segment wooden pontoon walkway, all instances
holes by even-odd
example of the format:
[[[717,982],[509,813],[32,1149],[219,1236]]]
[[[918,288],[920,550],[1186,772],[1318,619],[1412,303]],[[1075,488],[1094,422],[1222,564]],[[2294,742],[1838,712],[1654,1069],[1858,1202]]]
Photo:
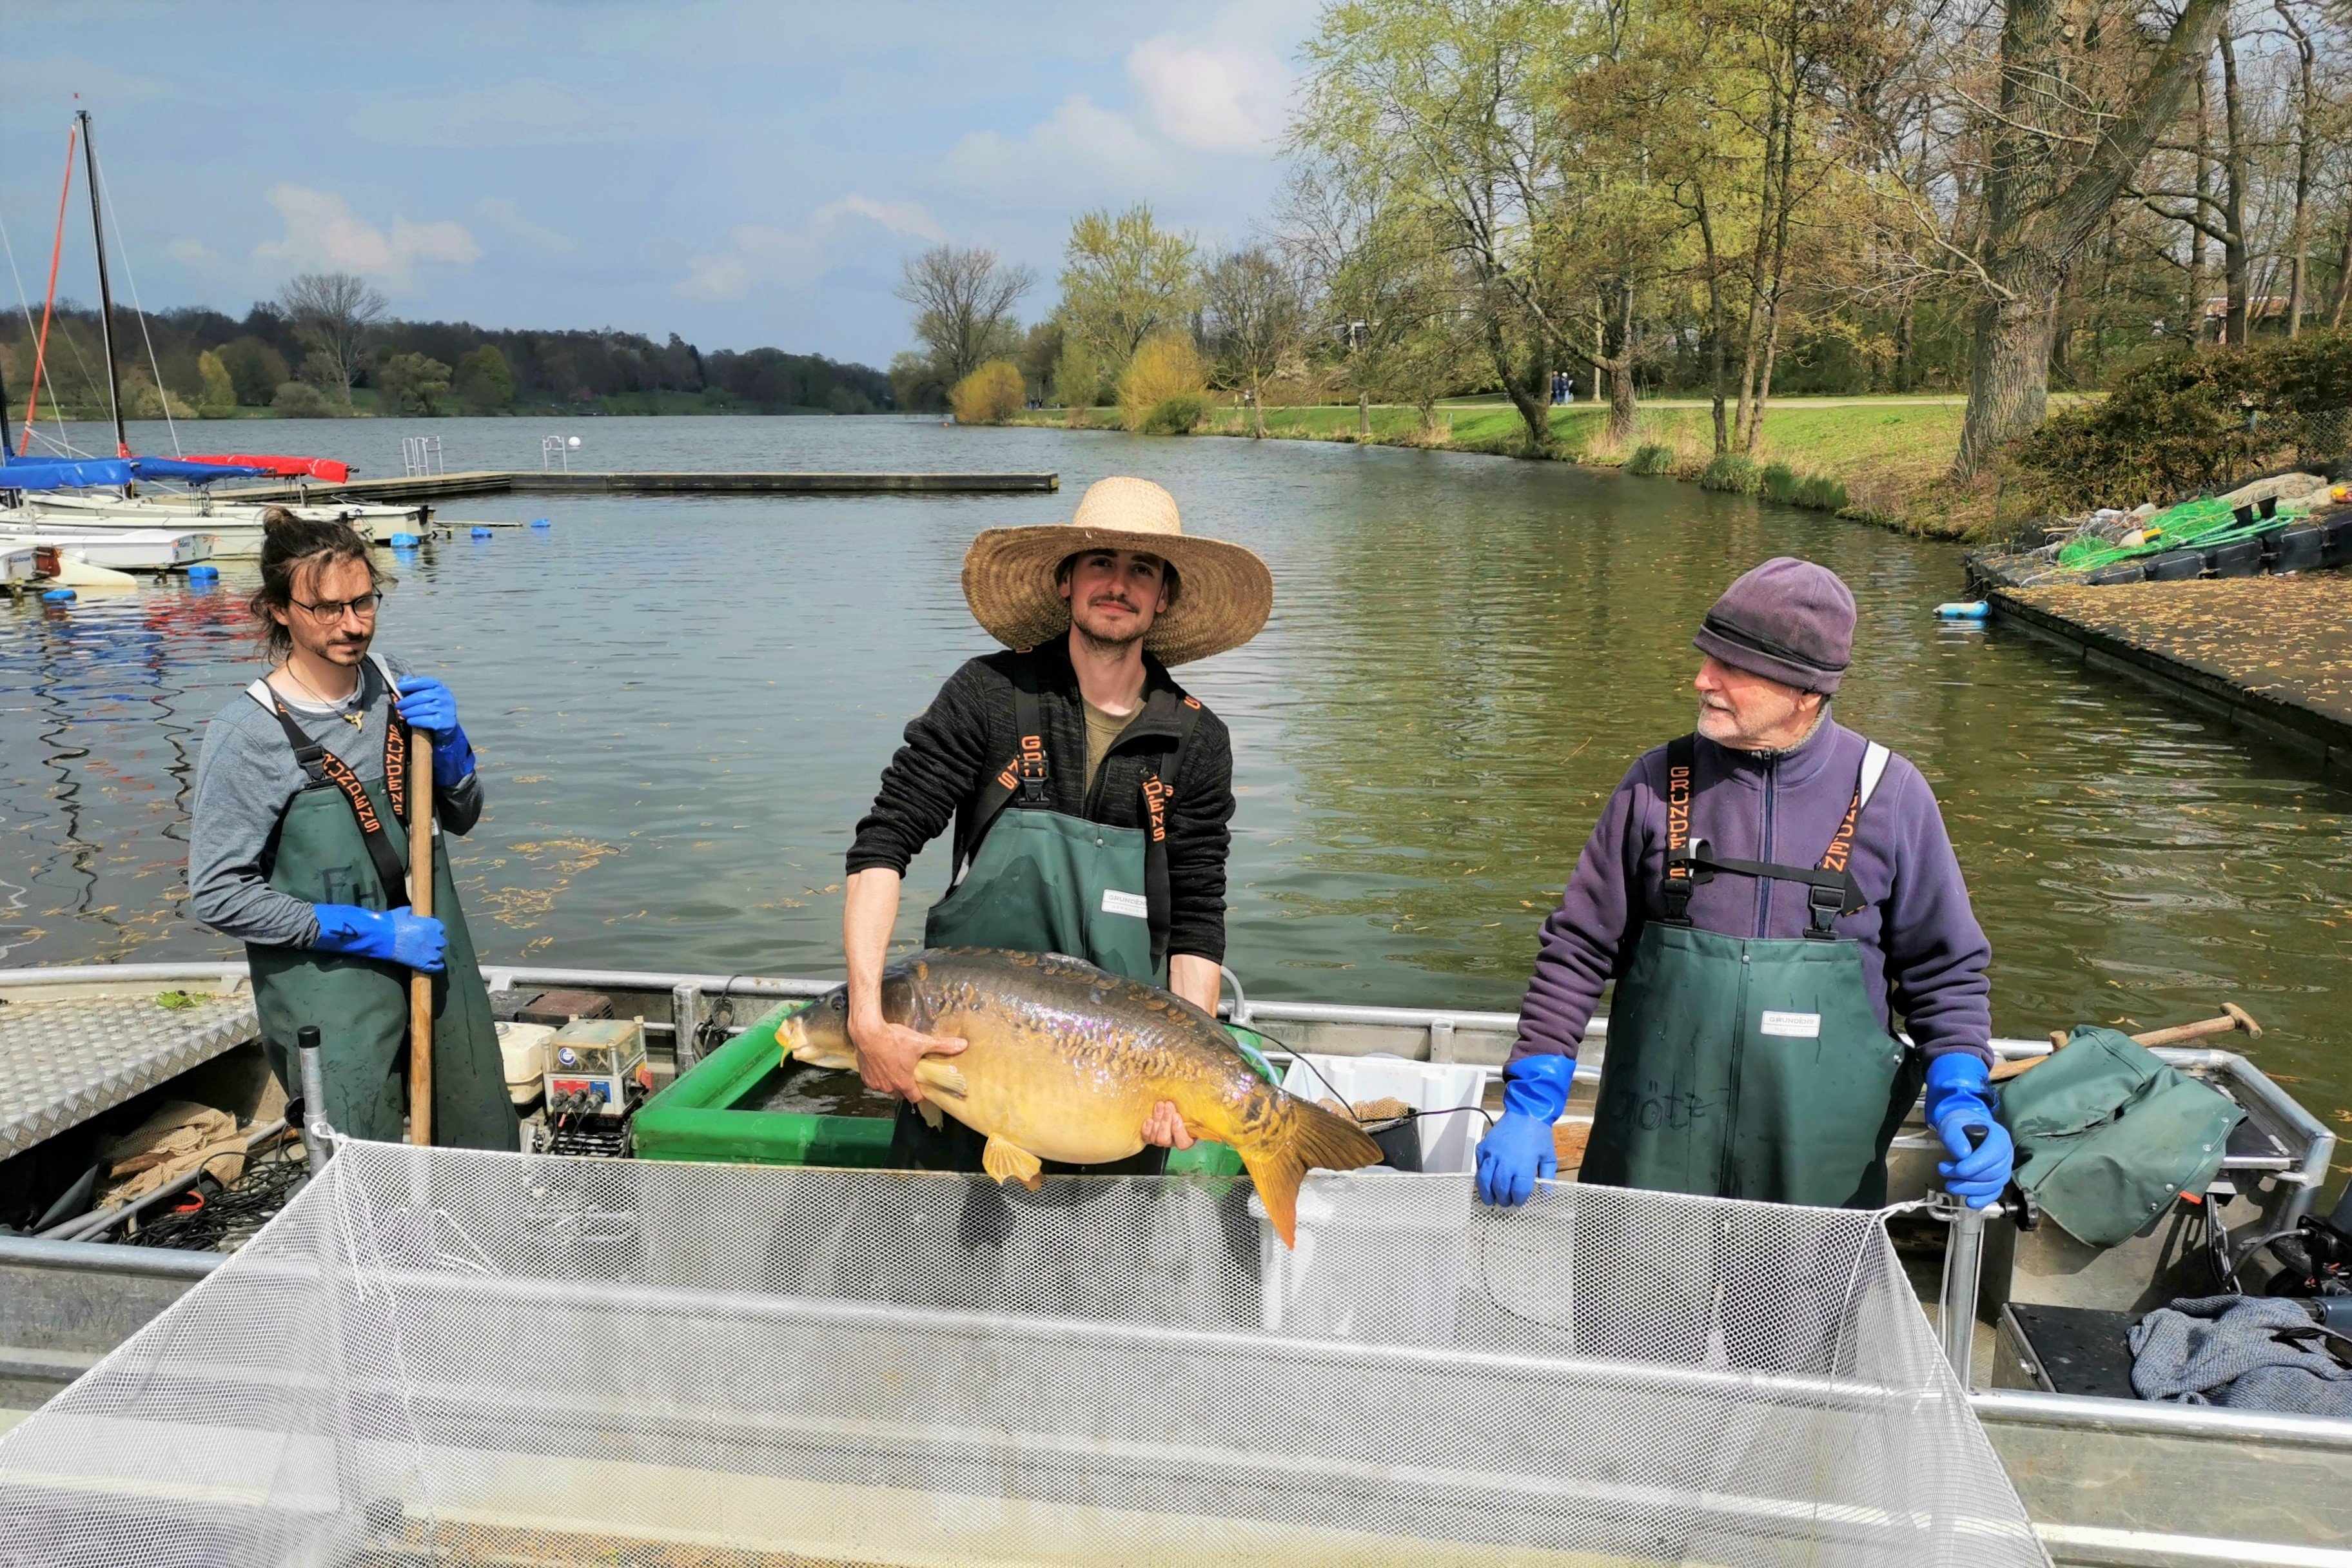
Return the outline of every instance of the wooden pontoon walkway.
[[[221,489],[221,499],[253,501],[346,499],[356,500],[416,500],[492,494],[744,494],[778,495],[943,494],[1028,494],[1055,492],[1060,487],[1056,472],[897,472],[716,471],[555,472],[520,470],[481,470],[417,477],[356,480],[340,485],[291,485]]]

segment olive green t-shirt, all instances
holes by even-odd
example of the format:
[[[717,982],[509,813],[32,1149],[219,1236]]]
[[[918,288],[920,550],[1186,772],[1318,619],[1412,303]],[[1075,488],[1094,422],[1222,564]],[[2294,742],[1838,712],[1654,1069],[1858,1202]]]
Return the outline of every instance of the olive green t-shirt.
[[[1105,758],[1118,738],[1141,712],[1139,705],[1135,712],[1123,716],[1111,714],[1082,698],[1087,725],[1087,752],[1086,793],[1090,795],[1095,779]]]

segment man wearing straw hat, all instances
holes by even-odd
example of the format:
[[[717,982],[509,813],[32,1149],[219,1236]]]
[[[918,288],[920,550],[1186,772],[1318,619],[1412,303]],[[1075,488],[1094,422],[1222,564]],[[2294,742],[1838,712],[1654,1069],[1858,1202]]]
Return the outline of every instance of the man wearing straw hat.
[[[1007,649],[969,660],[909,725],[849,852],[845,930],[852,1036],[866,1084],[906,1100],[893,1139],[894,1164],[979,1171],[982,1139],[950,1120],[935,1131],[910,1110],[922,1097],[913,1074],[923,1055],[960,1053],[964,1044],[892,1025],[881,1016],[880,980],[908,863],[954,822],[950,889],[926,918],[925,944],[1062,952],[1171,991],[1213,1013],[1219,996],[1232,791],[1227,728],[1171,679],[1168,668],[1247,643],[1271,613],[1272,576],[1259,557],[1237,545],[1185,534],[1170,492],[1140,478],[1108,478],[1089,487],[1070,522],[982,531],[966,553],[961,584],[975,619]],[[1191,1141],[1172,1106],[1160,1104],[1146,1123],[1144,1154],[1097,1172],[1148,1174]]]

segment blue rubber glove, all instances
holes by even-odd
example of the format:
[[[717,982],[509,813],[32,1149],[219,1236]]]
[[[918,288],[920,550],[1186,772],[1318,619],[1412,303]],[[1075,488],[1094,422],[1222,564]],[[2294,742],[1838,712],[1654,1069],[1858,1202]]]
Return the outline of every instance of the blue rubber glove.
[[[1555,1179],[1559,1164],[1551,1128],[1566,1107],[1575,1065],[1572,1058],[1558,1054],[1538,1054],[1520,1058],[1505,1069],[1504,1113],[1480,1142],[1475,1155],[1477,1193],[1484,1202],[1513,1207],[1528,1201],[1537,1181]]]
[[[412,727],[425,733],[432,743],[435,784],[437,789],[451,789],[474,771],[473,751],[459,723],[454,695],[443,682],[428,677],[409,677],[397,682],[399,713]]]
[[[394,963],[412,970],[438,973],[445,968],[446,942],[446,928],[438,919],[415,916],[406,905],[383,912],[354,906],[321,904],[314,906],[320,931],[312,950],[363,957]]]
[[[2014,1148],[2010,1133],[1993,1116],[1988,1064],[1971,1052],[1955,1050],[1936,1057],[1929,1065],[1926,1081],[1925,1116],[1953,1158],[1937,1165],[1948,1193],[1977,1208],[1996,1205],[2013,1173]],[[1970,1129],[1983,1130],[1983,1142],[1971,1149]]]

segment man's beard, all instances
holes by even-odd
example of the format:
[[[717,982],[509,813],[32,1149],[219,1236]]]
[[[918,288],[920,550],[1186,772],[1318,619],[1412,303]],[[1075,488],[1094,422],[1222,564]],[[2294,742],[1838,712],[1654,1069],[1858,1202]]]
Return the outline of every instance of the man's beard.
[[[1122,653],[1148,634],[1149,624],[1139,625],[1135,630],[1124,636],[1105,637],[1089,629],[1073,615],[1073,626],[1085,646],[1092,652],[1104,655],[1115,655]]]
[[[1080,639],[1089,651],[1102,655],[1119,655],[1139,641],[1146,635],[1145,629],[1139,629],[1127,637],[1105,638],[1074,623]]]

